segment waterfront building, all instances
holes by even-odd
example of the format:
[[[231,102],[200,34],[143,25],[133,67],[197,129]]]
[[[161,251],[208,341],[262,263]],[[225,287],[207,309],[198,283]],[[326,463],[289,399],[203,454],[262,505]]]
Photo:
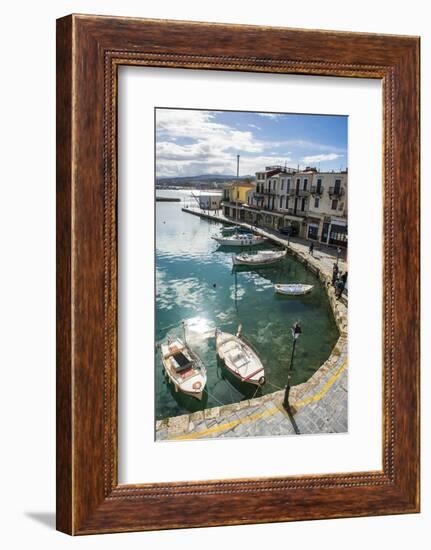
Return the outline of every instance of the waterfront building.
[[[347,171],[342,172],[318,172],[313,176],[313,180],[310,192],[310,198],[307,219],[306,237],[310,239],[319,241],[328,244],[340,246],[347,246],[347,199],[348,195],[347,190]]]
[[[245,219],[245,213],[242,207],[247,203],[248,198],[250,191],[254,191],[256,185],[254,182],[240,181],[236,181],[225,184],[223,190],[223,198],[222,202],[223,214],[227,217],[244,221]]]
[[[331,172],[320,172],[314,167],[307,167],[302,170],[279,166],[267,166],[265,170],[256,173],[256,183],[243,189],[240,200],[233,204],[231,190],[235,196],[236,189],[230,187],[224,190],[223,208],[226,216],[253,224],[278,230],[289,227],[292,235],[332,245],[347,246],[347,171]]]
[[[222,193],[212,192],[214,193],[201,193],[198,197],[199,207],[204,210],[218,210],[221,208],[221,204],[223,197]]]

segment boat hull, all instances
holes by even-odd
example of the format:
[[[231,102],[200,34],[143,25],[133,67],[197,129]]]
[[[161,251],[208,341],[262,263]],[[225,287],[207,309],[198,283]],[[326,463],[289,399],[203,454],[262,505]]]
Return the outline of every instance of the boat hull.
[[[285,252],[281,253],[274,253],[274,255],[268,255],[266,256],[262,253],[255,255],[258,256],[254,259],[252,255],[241,255],[233,256],[232,261],[234,266],[265,267],[263,266],[272,265],[282,259],[286,256]]]
[[[211,238],[221,245],[228,246],[256,246],[265,242],[266,240],[265,238],[257,237],[253,237],[247,238],[233,238],[225,237],[227,238],[219,237],[213,237]]]
[[[174,387],[176,392],[180,392],[186,395],[202,400],[204,390],[207,382],[207,378],[205,370],[198,369],[196,365],[200,360],[196,354],[188,347],[183,344],[180,339],[174,342],[177,346],[178,350],[185,354],[188,359],[196,364],[189,369],[187,378],[182,378],[175,370],[172,363],[172,354],[169,354],[169,344],[161,344],[161,350],[162,364],[165,374],[170,382]]]
[[[216,351],[224,366],[234,377],[243,383],[246,383],[261,387],[265,382],[265,377],[264,368],[257,353],[245,339],[228,333],[217,331],[216,336]]]
[[[294,284],[290,285],[288,284],[284,285],[280,284],[276,284],[274,287],[276,293],[287,296],[298,296],[308,294],[313,289],[313,285],[308,285]]]

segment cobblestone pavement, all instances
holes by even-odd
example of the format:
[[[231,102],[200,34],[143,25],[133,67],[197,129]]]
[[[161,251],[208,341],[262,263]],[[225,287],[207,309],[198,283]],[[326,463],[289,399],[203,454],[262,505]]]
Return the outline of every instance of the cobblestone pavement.
[[[217,407],[196,413],[165,419],[157,423],[156,440],[185,440],[232,437],[289,435],[293,435],[295,431],[289,416],[282,407],[284,391],[278,391],[259,398],[244,401],[234,404]],[[347,358],[347,341],[338,342],[340,354],[335,353],[309,381],[291,389],[290,402],[293,418],[301,434],[342,433],[347,432],[347,381],[348,377]]]

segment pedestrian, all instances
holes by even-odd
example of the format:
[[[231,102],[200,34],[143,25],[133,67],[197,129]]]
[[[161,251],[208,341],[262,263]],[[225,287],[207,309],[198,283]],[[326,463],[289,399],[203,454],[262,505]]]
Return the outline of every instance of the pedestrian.
[[[332,285],[335,287],[336,282],[338,274],[338,266],[335,262],[333,265],[332,280]]]
[[[313,255],[314,248],[314,244],[312,241],[309,246],[309,253],[312,257]]]
[[[344,288],[345,285],[343,280],[342,277],[338,277],[336,281],[335,288],[335,294],[337,299],[339,299],[341,296],[343,292]]]
[[[344,286],[346,285],[348,276],[348,272],[347,271],[345,272],[341,275],[342,281],[343,279]]]

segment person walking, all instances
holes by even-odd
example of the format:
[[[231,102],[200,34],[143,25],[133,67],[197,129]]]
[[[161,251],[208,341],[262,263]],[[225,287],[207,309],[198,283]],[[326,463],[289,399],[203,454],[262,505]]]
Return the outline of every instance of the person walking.
[[[312,241],[309,246],[309,253],[312,257],[313,256],[314,248],[314,244]]]
[[[338,266],[335,262],[333,265],[332,280],[332,284],[335,288],[335,286],[337,280],[338,272]]]
[[[345,284],[341,276],[337,278],[335,285],[335,294],[337,299],[339,299],[341,296],[343,292]]]

